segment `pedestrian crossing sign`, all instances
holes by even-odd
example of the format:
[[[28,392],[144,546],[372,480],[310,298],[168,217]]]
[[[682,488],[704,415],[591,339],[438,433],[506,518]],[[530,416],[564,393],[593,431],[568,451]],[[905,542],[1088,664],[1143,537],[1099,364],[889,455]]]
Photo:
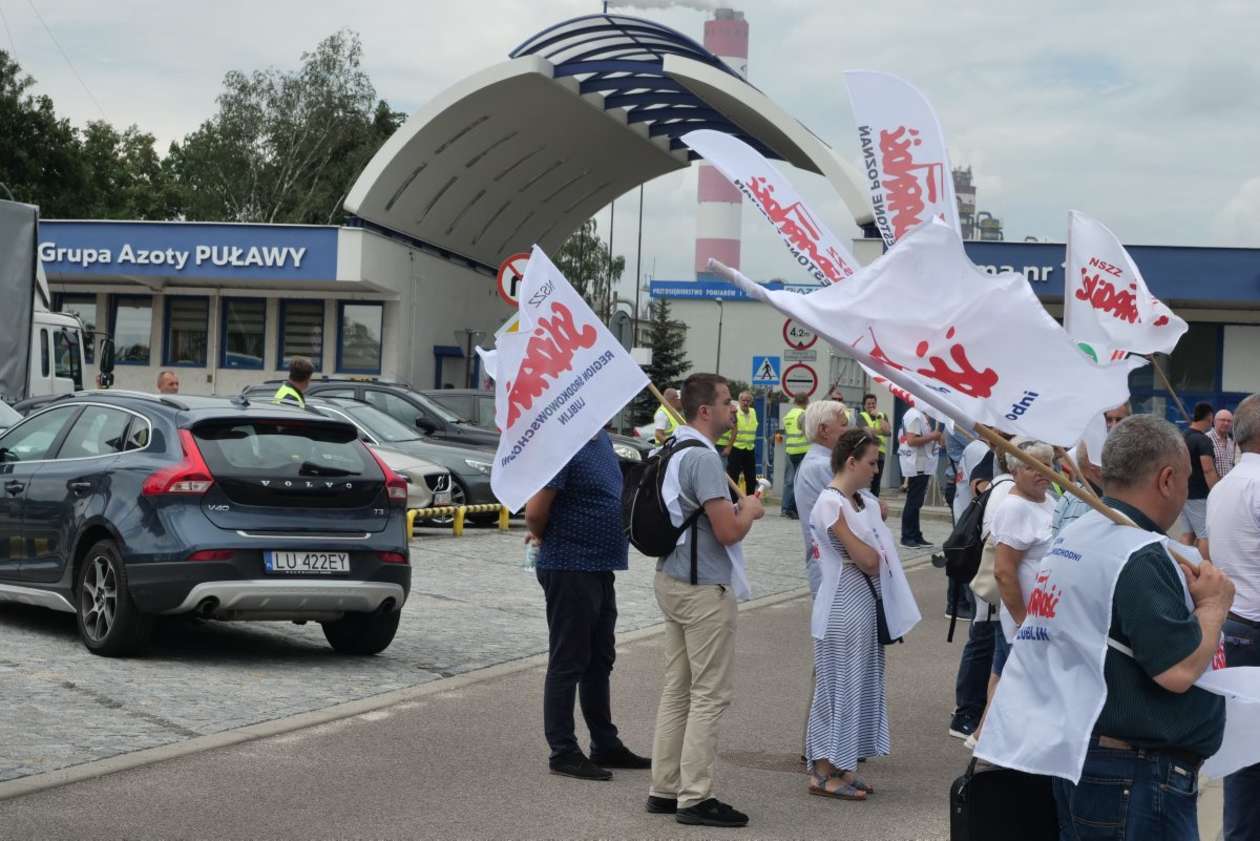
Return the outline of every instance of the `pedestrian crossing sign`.
[[[756,386],[779,386],[781,377],[781,358],[777,356],[752,356],[752,372],[751,385]]]

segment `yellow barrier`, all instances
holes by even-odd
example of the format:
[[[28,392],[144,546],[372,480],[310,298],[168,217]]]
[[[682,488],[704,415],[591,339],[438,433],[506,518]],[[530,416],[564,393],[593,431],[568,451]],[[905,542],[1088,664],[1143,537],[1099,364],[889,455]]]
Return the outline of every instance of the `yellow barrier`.
[[[409,541],[414,535],[414,524],[417,519],[423,520],[453,516],[453,536],[462,536],[466,514],[498,512],[498,530],[505,531],[509,530],[510,512],[505,506],[497,504],[485,504],[435,507],[419,509],[409,509],[407,516],[407,534]]]

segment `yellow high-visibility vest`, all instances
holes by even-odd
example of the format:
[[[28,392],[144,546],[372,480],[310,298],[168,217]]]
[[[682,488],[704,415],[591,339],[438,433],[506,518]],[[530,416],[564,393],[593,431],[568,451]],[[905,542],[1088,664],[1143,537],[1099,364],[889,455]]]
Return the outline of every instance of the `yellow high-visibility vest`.
[[[719,448],[724,448],[730,444],[732,439],[733,433],[733,429],[729,429],[722,434],[716,442],[715,446]]]
[[[879,445],[879,452],[881,455],[886,454],[887,448],[887,436],[879,433],[878,420],[882,417],[882,413],[878,413],[873,417],[863,410],[861,415],[866,425],[878,439]]]
[[[747,413],[741,410],[736,412],[736,418],[737,422],[734,448],[744,450],[754,450],[758,421],[755,409],[750,407]]]
[[[302,393],[286,382],[278,388],[273,398],[273,403],[280,404],[295,404],[301,408],[305,408],[305,402]]]
[[[810,446],[803,429],[803,417],[806,411],[799,407],[795,407],[784,415],[783,421],[785,452],[789,455],[796,455],[803,454],[808,451]]]
[[[679,425],[673,413],[662,404],[659,411],[664,412],[666,421],[665,433],[667,438],[673,435]]]

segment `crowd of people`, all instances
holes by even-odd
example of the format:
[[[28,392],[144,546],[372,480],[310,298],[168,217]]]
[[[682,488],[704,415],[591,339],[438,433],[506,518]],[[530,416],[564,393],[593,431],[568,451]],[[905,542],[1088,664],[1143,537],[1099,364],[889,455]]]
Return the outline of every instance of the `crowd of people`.
[[[1112,838],[1117,824],[1158,837],[1194,838],[1198,767],[1219,748],[1224,718],[1222,698],[1193,685],[1215,655],[1221,632],[1228,665],[1260,665],[1260,396],[1244,400],[1233,413],[1199,404],[1184,434],[1165,421],[1118,406],[1104,413],[1107,437],[1100,453],[1082,444],[1069,453],[1036,440],[1015,438],[1001,450],[943,428],[912,407],[904,416],[895,440],[906,491],[898,539],[892,538],[880,485],[892,429],[870,394],[855,414],[838,400],[795,401],[782,417],[790,483],[782,514],[800,519],[804,567],[810,588],[814,671],[801,749],[809,795],[863,802],[876,794],[858,766],[890,751],[884,651],[896,616],[917,615],[896,549],[928,547],[918,521],[940,450],[947,455],[954,515],[982,503],[984,552],[976,578],[964,584],[969,628],[960,656],[949,734],[977,745],[996,690],[1031,615],[1045,609],[1030,602],[1056,539],[1097,533],[1101,553],[1115,528],[1152,536],[1125,560],[1114,591],[1105,668],[1106,698],[1088,731],[1089,747],[1080,784],[1054,781],[1062,839]],[[766,511],[753,490],[742,433],[758,424],[748,394],[732,400],[725,379],[700,373],[668,392],[654,425],[659,445],[699,442],[672,454],[663,499],[681,536],[673,552],[658,560],[654,592],[664,620],[664,672],[651,758],[633,753],[619,740],[609,704],[616,612],[614,573],[627,567],[627,541],[621,526],[621,479],[608,437],[599,432],[526,507],[530,538],[541,546],[536,570],[546,601],[551,643],[543,716],[553,773],[601,781],[618,768],[652,769],[646,809],[684,823],[719,827],[746,826],[749,817],[715,797],[713,779],[720,716],[731,701],[737,603],[744,577],[740,543]],[[1225,839],[1260,838],[1259,765],[1226,778]],[[1116,526],[1060,484],[1077,481],[1130,520],[1130,526]],[[1178,568],[1162,539],[1165,533],[1200,551],[1202,563]],[[591,732],[589,758],[573,735],[575,697]],[[1066,478],[1057,483],[1016,455],[1058,468]],[[1117,799],[1108,780],[1123,782],[1127,795]]]

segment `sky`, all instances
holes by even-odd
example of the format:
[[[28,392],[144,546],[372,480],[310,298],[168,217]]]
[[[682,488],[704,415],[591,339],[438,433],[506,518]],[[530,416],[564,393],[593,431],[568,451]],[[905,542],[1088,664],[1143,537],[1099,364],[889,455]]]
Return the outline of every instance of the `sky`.
[[[1260,4],[1244,0],[1093,2],[829,2],[825,0],[747,0],[735,3],[750,23],[749,80],[851,162],[859,159],[855,128],[841,74],[846,69],[877,69],[905,77],[926,94],[941,119],[953,164],[974,168],[978,207],[1002,219],[1007,240],[1063,241],[1069,208],[1100,218],[1128,244],[1260,246],[1260,51]],[[212,115],[225,72],[272,66],[296,68],[302,52],[341,27],[358,31],[364,44],[364,69],[392,108],[409,113],[460,79],[498,61],[534,33],[564,19],[601,10],[593,0],[377,0],[370,4],[332,0],[111,0],[0,0],[0,45],[12,52],[61,114],[79,125],[103,116],[118,127],[135,124],[157,136],[161,150]],[[654,180],[646,186],[641,274],[669,280],[692,277],[696,176],[695,167]],[[742,268],[751,278],[801,280],[789,255],[767,224],[745,206]],[[825,179],[786,166],[786,174],[838,235],[859,235],[851,217]],[[612,11],[652,18],[700,41],[706,12],[653,0],[650,9],[613,6]],[[636,272],[638,191],[616,202],[614,251],[627,257],[627,280]],[[601,235],[608,236],[608,209],[597,216]],[[39,17],[70,59],[63,57]],[[686,0],[701,8],[710,0]]]

